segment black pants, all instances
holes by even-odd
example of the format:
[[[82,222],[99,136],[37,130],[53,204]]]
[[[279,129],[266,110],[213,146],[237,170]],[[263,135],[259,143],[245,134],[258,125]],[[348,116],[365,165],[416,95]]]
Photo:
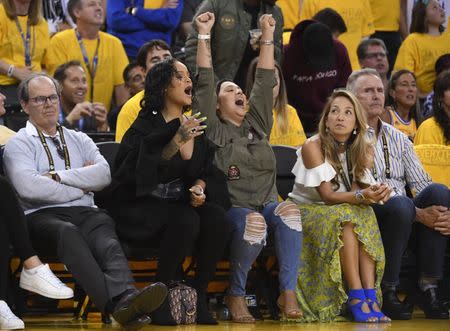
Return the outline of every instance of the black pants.
[[[389,67],[389,71],[388,76],[389,77],[392,70],[394,66],[398,52],[402,42],[400,32],[396,31],[376,31],[370,38],[377,38],[383,40],[386,46],[388,54]]]
[[[445,186],[438,184],[431,184],[417,195],[414,200],[404,196],[396,196],[392,198],[384,205],[372,205],[378,221],[385,251],[386,261],[385,271],[382,284],[390,286],[398,285],[402,256],[408,244],[416,215],[414,207],[423,208],[434,205],[438,205],[449,206],[450,200],[449,190]],[[421,224],[414,224],[415,238],[412,243],[416,252],[419,273],[424,276],[440,279],[442,275],[447,241],[447,237]]]
[[[36,254],[31,245],[26,224],[26,220],[15,193],[8,181],[4,177],[0,176],[0,262],[0,299],[2,300],[6,298],[8,286],[10,253],[10,245],[13,245],[16,254],[18,254],[22,261],[28,259]]]
[[[103,313],[107,305],[114,297],[118,296],[127,290],[135,288],[133,279],[119,241],[115,232],[113,220],[104,212],[96,208],[86,207],[63,207],[59,208],[46,208],[27,215],[28,224],[32,238],[41,245],[45,245],[57,252],[59,258],[73,275],[75,280],[85,291]]]
[[[201,291],[206,290],[207,284],[214,274],[217,261],[221,258],[230,233],[230,226],[225,217],[225,212],[222,208],[215,204],[208,203],[196,209],[184,202],[164,204],[164,208],[153,209],[146,206],[132,208],[135,212],[140,214],[142,222],[127,222],[126,212],[116,218],[121,220],[116,227],[120,238],[129,241],[144,241],[149,244],[159,241],[159,259],[156,280],[163,282],[168,282],[176,279],[177,272],[186,255],[193,252],[197,263],[194,281],[194,287]],[[137,220],[137,215],[129,215],[133,219]]]
[[[439,232],[429,228],[420,223],[416,223],[413,231],[413,235],[410,241],[410,245],[416,253],[419,273],[423,277],[427,277],[437,279],[442,279],[443,274],[448,236],[444,236]],[[422,191],[414,200],[416,206],[422,209],[434,205],[438,205],[450,208],[450,191],[446,186],[439,184],[432,184]]]

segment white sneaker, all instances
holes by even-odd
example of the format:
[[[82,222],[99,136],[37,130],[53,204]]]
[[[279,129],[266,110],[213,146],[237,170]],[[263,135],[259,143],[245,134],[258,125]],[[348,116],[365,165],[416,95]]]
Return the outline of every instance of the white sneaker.
[[[73,290],[61,282],[53,273],[49,268],[48,264],[44,264],[31,271],[27,270],[23,267],[20,278],[20,287],[27,290],[34,292],[46,297],[56,299],[68,299],[73,297]]]
[[[10,309],[4,300],[0,300],[0,329],[4,330],[23,329],[24,329],[24,322],[16,316],[14,314]]]

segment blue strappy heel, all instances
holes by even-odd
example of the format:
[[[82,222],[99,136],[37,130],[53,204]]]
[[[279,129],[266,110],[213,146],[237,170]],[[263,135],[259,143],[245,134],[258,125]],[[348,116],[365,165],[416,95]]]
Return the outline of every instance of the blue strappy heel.
[[[366,297],[366,301],[374,315],[378,318],[379,322],[382,322],[387,323],[391,322],[391,319],[382,312],[381,311],[381,307],[377,300],[376,293],[375,289],[364,289],[364,292]],[[380,311],[375,311],[374,308],[374,304],[378,305]]]
[[[378,321],[378,317],[373,313],[369,306],[370,311],[371,312],[367,313],[362,310],[362,305],[366,303],[367,305],[366,297],[363,289],[352,289],[354,290],[349,290],[348,295],[347,307],[351,310],[353,317],[356,322],[375,323]],[[359,302],[353,304],[350,302],[354,299],[359,300]],[[370,318],[376,318],[376,320],[371,321]]]

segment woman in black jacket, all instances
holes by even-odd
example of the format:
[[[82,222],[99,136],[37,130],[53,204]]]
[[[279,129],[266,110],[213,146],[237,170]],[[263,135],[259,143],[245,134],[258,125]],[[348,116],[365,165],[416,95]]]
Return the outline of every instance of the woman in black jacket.
[[[156,277],[158,281],[167,282],[176,279],[176,272],[186,256],[193,249],[197,264],[193,286],[198,293],[197,322],[201,324],[213,324],[217,323],[208,312],[206,301],[206,290],[208,282],[214,274],[216,263],[221,256],[227,241],[230,230],[225,217],[225,211],[230,205],[224,177],[212,164],[214,152],[212,145],[203,134],[205,118],[196,115],[188,117],[183,114],[192,101],[192,83],[186,65],[171,58],[158,64],[151,69],[146,78],[145,93],[140,114],[123,138],[116,160],[113,178],[113,205],[111,209],[117,222],[117,230],[120,237],[126,240],[159,244],[159,262]]]

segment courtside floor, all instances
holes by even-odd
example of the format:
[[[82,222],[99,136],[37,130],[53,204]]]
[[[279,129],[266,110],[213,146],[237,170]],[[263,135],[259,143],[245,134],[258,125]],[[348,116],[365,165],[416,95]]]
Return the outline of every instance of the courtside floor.
[[[143,331],[166,331],[170,330],[183,331],[298,331],[366,331],[375,331],[379,330],[394,331],[450,331],[450,320],[439,321],[439,320],[426,320],[422,312],[418,311],[414,313],[414,318],[409,321],[394,321],[389,324],[363,324],[348,322],[331,323],[323,324],[318,323],[304,324],[282,323],[270,320],[259,322],[253,325],[238,324],[229,322],[221,322],[216,326],[198,326],[194,325],[186,326],[160,326],[150,325],[141,329]],[[51,331],[60,330],[82,330],[86,331],[93,330],[121,330],[120,326],[114,322],[110,325],[102,324],[100,318],[99,314],[90,314],[88,321],[76,321],[72,319],[70,315],[64,315],[59,314],[52,315],[25,317],[26,330],[30,331],[37,330],[42,331],[47,330]]]

